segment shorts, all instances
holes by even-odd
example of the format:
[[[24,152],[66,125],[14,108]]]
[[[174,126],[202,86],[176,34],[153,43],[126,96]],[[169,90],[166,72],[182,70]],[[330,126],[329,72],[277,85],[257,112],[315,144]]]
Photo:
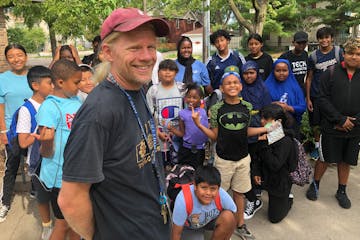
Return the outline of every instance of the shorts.
[[[216,224],[216,220],[218,219],[213,219],[213,220],[203,227],[199,229],[191,229],[185,226],[183,229],[181,240],[187,240],[189,239],[194,240],[204,240],[204,234],[205,230],[207,231],[211,231],[215,230]]]
[[[39,204],[49,203],[51,200],[51,190],[48,190],[42,182],[41,184],[41,182],[37,176],[32,176],[31,179],[34,189],[36,193],[35,195],[37,200]]]
[[[251,188],[250,165],[251,159],[249,154],[245,157],[236,161],[227,160],[220,158],[215,152],[215,166],[219,171],[221,175],[221,187],[227,191],[230,189],[236,192],[240,193],[244,193],[248,192]]]
[[[314,98],[310,97],[313,106],[313,110],[312,112],[308,111],[309,119],[309,123],[311,127],[319,126],[321,121],[321,116],[319,104],[318,98]]]
[[[321,148],[320,150],[322,155],[325,162],[330,163],[335,163],[344,162],[350,165],[355,166],[357,165],[360,146],[359,145],[360,141],[360,137],[344,138],[334,136],[326,134],[321,134],[320,144]]]
[[[51,204],[54,215],[56,219],[64,219],[64,217],[57,202],[58,197],[60,189],[58,188],[52,188],[51,193],[50,191],[51,199]]]

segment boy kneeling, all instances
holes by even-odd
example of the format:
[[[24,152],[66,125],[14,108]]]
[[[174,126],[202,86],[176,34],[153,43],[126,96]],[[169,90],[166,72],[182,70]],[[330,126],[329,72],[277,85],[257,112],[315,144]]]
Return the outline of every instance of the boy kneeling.
[[[190,239],[192,240],[203,239],[204,230],[213,230],[211,240],[225,240],[230,238],[236,226],[235,213],[237,209],[235,204],[229,194],[224,189],[220,188],[221,180],[219,171],[214,166],[204,166],[198,168],[195,173],[195,184],[190,186],[187,191],[186,186],[177,196],[175,202],[173,213],[173,218],[172,235],[171,240]]]

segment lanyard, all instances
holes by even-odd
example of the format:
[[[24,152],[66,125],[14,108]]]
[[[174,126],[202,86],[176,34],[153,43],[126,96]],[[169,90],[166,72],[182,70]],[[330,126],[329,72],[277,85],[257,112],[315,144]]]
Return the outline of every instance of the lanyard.
[[[160,190],[160,194],[159,201],[160,205],[166,205],[167,201],[166,196],[164,190],[165,190],[161,175],[160,167],[156,160],[156,147],[157,143],[156,130],[155,122],[153,117],[150,111],[146,100],[144,96],[143,92],[141,92],[141,95],[144,102],[146,106],[147,111],[150,117],[150,126],[152,135],[153,145],[153,149],[152,153],[150,153],[152,156],[152,165],[159,183]],[[151,151],[150,146],[144,129],[139,115],[134,102],[131,96],[120,86],[111,73],[110,72],[107,78],[107,79],[121,90],[125,95],[126,96],[134,114],[139,126],[142,133],[142,136],[144,140],[149,152]]]

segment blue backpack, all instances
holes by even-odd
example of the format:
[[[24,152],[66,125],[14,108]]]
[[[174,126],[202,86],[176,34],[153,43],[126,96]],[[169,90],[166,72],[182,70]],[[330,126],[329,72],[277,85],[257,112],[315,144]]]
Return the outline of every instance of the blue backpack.
[[[22,149],[19,144],[18,138],[18,134],[16,131],[17,124],[19,111],[21,107],[19,107],[15,112],[13,115],[9,131],[7,132],[8,144],[10,148],[10,149],[15,156],[19,156],[21,154],[25,156],[26,156],[27,152],[27,149]],[[29,100],[25,100],[25,102],[22,106],[26,107],[29,110],[31,118],[31,132],[35,132],[34,131],[37,125],[36,121],[35,116],[37,112],[33,105]]]

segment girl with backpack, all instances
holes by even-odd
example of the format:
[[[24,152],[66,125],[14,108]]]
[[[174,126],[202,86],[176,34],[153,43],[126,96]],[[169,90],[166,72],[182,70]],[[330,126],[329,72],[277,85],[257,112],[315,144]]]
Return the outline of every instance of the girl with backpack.
[[[297,158],[295,144],[293,139],[294,135],[293,131],[288,128],[288,120],[284,110],[279,105],[271,104],[261,109],[261,124],[269,129],[268,135],[259,136],[259,145],[259,158],[255,159],[253,171],[254,171],[254,180],[257,185],[261,185],[262,189],[267,190],[269,198],[268,215],[269,222],[275,223],[279,222],[284,218],[285,218],[291,208],[293,201],[293,195],[289,192],[291,191],[292,183],[289,173],[295,170],[297,164]]]

